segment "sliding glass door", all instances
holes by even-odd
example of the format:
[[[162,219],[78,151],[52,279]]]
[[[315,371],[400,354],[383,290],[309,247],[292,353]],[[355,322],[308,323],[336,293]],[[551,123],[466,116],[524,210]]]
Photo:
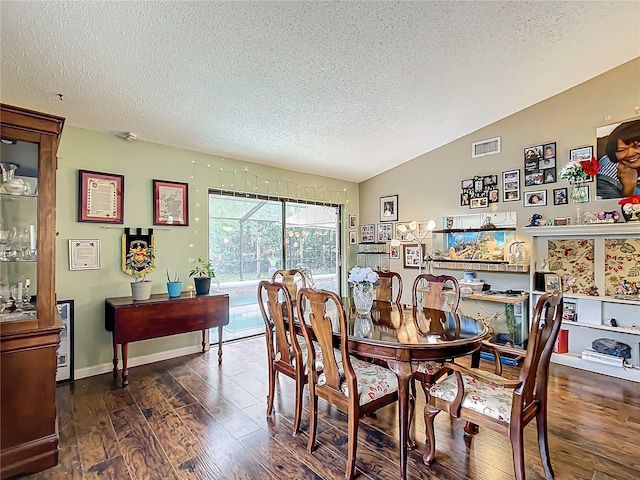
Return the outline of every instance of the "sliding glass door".
[[[264,332],[264,323],[261,316],[256,297],[257,285],[260,280],[269,279],[275,270],[283,268],[301,268],[317,287],[339,292],[338,260],[340,207],[336,205],[324,205],[296,202],[271,197],[267,198],[221,192],[209,194],[209,246],[210,258],[216,270],[215,288],[227,292],[230,297],[230,325],[225,327],[224,340],[238,339]],[[211,341],[217,341],[217,328],[211,331]]]

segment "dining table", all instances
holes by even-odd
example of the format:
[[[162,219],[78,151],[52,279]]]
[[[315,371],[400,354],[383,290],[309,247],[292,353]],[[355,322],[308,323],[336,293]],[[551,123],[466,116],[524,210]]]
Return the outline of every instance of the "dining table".
[[[352,297],[341,297],[347,320],[349,353],[358,357],[386,362],[389,368],[396,374],[398,382],[400,476],[402,480],[407,479],[407,457],[409,448],[409,423],[410,379],[421,361],[443,361],[467,355],[479,350],[483,340],[489,336],[489,330],[482,322],[471,317],[456,313],[430,308],[406,306],[389,302],[374,301],[371,311],[366,314],[357,313]],[[334,339],[338,340],[340,335],[338,322],[334,322]],[[333,315],[328,311],[328,316],[333,319]]]

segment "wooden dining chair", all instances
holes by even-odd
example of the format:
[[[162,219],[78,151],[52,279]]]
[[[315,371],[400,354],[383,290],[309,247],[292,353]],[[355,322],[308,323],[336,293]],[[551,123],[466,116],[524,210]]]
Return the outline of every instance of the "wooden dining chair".
[[[348,330],[346,315],[340,299],[334,292],[301,288],[298,293],[298,306],[308,301],[307,321],[299,323],[304,324],[303,333],[309,347],[308,360],[312,374],[309,382],[310,400],[310,420],[308,450],[313,451],[317,429],[318,396],[335,405],[347,414],[348,422],[348,455],[345,478],[349,480],[353,477],[355,470],[355,458],[357,446],[357,435],[360,418],[398,400],[398,383],[396,375],[388,368],[361,360],[349,355],[347,342]],[[339,329],[340,352],[333,352],[333,324]],[[318,347],[323,355],[323,370],[319,373],[316,367]],[[298,317],[303,319],[303,312],[299,307]],[[317,342],[317,347],[312,342],[313,337]]]
[[[465,435],[471,435],[477,432],[477,426],[484,426],[508,437],[512,447],[516,480],[525,480],[523,434],[524,428],[532,419],[536,419],[540,454],[546,477],[550,479],[554,477],[549,454],[547,431],[547,389],[550,357],[560,329],[563,306],[563,297],[561,291],[542,295],[535,307],[527,350],[520,353],[525,356],[518,379],[507,379],[498,374],[462,366],[453,362],[446,362],[446,366],[456,373],[431,386],[427,409],[428,413],[427,430],[429,449],[424,458],[424,463],[430,466],[435,456],[435,441],[434,418],[441,411],[446,411],[453,417],[467,420]],[[499,345],[494,345],[496,359],[503,348]],[[515,349],[509,347],[510,354]]]
[[[297,292],[299,288],[307,287],[307,280],[303,271],[299,269],[280,269],[275,271],[272,276],[271,281],[284,283],[289,291],[291,298],[294,302],[297,296]]]
[[[267,417],[272,414],[274,401],[275,385],[278,371],[295,380],[295,409],[293,427],[293,434],[298,435],[301,419],[303,389],[308,380],[306,372],[307,356],[307,347],[304,339],[301,335],[289,334],[295,332],[293,320],[293,307],[288,287],[282,283],[262,281],[258,285],[258,302],[266,327],[266,338],[268,362],[269,390],[267,401]],[[267,307],[265,309],[265,297]]]
[[[378,285],[376,289],[376,301],[392,302],[398,304],[400,303],[403,290],[403,284],[402,279],[399,273],[390,271],[382,272],[384,271],[377,271],[379,278]],[[393,294],[393,289],[394,279],[396,279],[397,287],[395,297]]]

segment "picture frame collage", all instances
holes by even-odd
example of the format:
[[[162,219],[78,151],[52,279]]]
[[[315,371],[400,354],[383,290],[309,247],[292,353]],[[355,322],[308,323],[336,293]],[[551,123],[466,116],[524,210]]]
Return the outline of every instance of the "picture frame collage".
[[[500,198],[499,192],[498,179],[498,175],[487,175],[483,176],[475,176],[472,178],[461,180],[460,206],[467,206],[471,209],[482,208],[488,207],[489,204],[499,202]]]
[[[524,183],[525,187],[556,183],[557,181],[556,154],[556,143],[552,142],[544,144],[532,146],[524,148]]]

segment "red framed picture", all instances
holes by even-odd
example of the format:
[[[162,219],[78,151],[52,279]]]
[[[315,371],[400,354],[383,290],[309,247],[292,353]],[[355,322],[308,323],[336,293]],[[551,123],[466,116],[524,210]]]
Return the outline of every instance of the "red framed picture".
[[[124,176],[122,175],[98,172],[83,170],[79,170],[79,189],[78,212],[78,222],[90,222],[122,224],[124,220]]]
[[[153,213],[154,217],[153,221],[154,225],[164,225],[185,226],[189,226],[188,205],[188,183],[166,181],[153,179],[154,204]]]

